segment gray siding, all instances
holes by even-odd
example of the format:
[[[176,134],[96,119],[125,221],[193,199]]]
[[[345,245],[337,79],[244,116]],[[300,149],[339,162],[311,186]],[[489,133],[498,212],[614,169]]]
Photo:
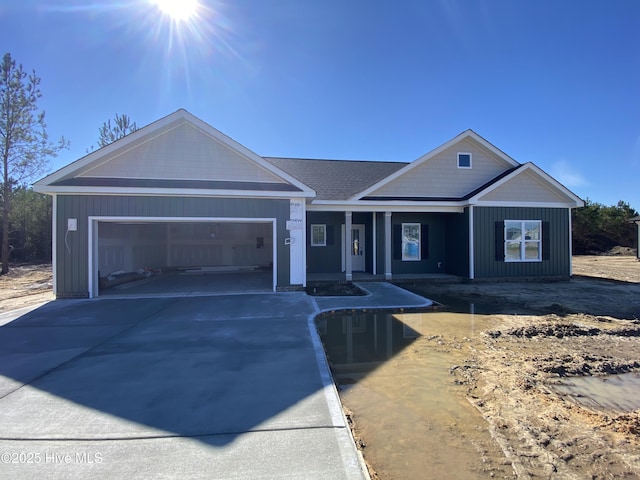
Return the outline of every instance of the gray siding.
[[[338,212],[307,212],[307,273],[341,273],[341,225],[345,223],[345,217],[344,213]],[[310,224],[323,224],[327,225],[327,246],[311,246]]]
[[[88,216],[143,216],[166,217],[232,217],[255,218],[277,218],[276,228],[278,267],[277,287],[289,286],[290,255],[288,246],[284,246],[284,240],[288,235],[285,221],[289,219],[289,200],[277,199],[247,199],[184,197],[70,195],[57,195],[57,222],[56,226],[57,246],[57,289],[56,296],[88,296]],[[67,218],[78,218],[78,231],[67,233],[65,242]]]
[[[307,212],[307,273],[340,273],[342,269],[342,229],[345,224],[345,214],[341,212]],[[373,229],[371,213],[356,212],[352,213],[352,225],[365,225],[365,271],[371,273],[373,269]],[[327,224],[327,246],[311,246],[311,236],[310,229],[312,224]],[[378,224],[378,229],[384,228]]]
[[[433,273],[444,273],[445,251],[445,216],[441,214],[397,213],[392,214],[392,232],[394,231],[394,227],[403,223],[419,223],[422,225],[428,225],[428,258],[423,258],[419,261],[403,261],[400,259],[392,258],[392,274],[410,274]],[[394,248],[394,239],[392,234],[392,255]],[[442,268],[438,268],[438,262],[442,262]],[[424,237],[421,241],[425,241]]]
[[[474,212],[474,222],[475,240],[474,244],[475,266],[475,278],[508,277],[521,276],[525,277],[544,276],[568,276],[570,272],[569,230],[569,210],[562,208],[493,207],[475,207]],[[496,223],[505,220],[541,220],[543,224],[543,260],[539,262],[506,262],[496,259]]]
[[[469,209],[465,208],[464,213],[460,214],[447,214],[446,219],[445,229],[446,233],[445,260],[445,273],[465,277],[469,277]]]

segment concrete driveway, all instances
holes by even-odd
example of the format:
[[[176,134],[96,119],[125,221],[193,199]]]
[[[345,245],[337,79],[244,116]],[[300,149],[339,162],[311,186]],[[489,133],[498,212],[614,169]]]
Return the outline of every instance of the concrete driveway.
[[[23,315],[0,315],[0,386],[0,478],[146,478],[252,478],[365,479],[347,427],[314,333],[307,322],[319,308],[314,300],[300,293],[178,298],[108,299],[53,302]]]

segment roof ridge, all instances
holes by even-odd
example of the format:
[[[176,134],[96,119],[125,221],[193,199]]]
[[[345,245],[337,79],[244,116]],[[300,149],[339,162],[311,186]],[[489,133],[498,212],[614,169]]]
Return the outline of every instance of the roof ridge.
[[[380,164],[384,163],[391,164],[407,164],[412,162],[389,160],[371,160],[355,159],[357,160],[349,159],[328,159],[316,158],[298,157],[294,157],[264,156],[263,158],[266,160],[281,160],[304,161],[316,161],[331,162],[368,163],[376,163]]]

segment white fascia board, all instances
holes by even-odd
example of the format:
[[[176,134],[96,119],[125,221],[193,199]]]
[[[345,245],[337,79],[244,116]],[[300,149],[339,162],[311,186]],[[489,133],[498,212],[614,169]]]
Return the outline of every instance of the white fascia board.
[[[145,188],[131,187],[112,187],[94,188],[90,190],[81,187],[63,186],[46,186],[34,185],[33,188],[35,192],[50,194],[98,195],[121,195],[144,196],[183,196],[198,197],[202,196],[211,197],[232,197],[255,198],[282,198],[287,199],[299,197],[308,198],[312,198],[316,195],[312,192],[257,191],[247,190],[215,190],[182,188],[178,189]]]
[[[40,185],[48,185],[57,181],[95,162],[97,162],[103,157],[107,157],[113,153],[128,146],[133,148],[141,138],[155,132],[164,133],[163,129],[182,118],[185,118],[185,114],[191,115],[184,110],[179,110],[173,113],[137,130],[134,132],[71,163],[44,177],[33,184],[34,188]]]
[[[145,216],[106,216],[94,215],[88,217],[89,221],[112,222],[123,222],[132,223],[130,222],[143,223],[165,222],[174,223],[205,223],[209,222],[230,223],[272,223],[277,221],[277,219],[270,217],[189,217]]]
[[[568,208],[568,206],[566,203],[556,202],[551,202],[547,203],[541,202],[520,202],[498,201],[480,201],[469,204],[478,207],[521,207],[544,208]],[[570,208],[574,208],[572,205]]]
[[[189,117],[190,123],[199,128],[205,133],[215,138],[233,151],[242,155],[261,166],[266,170],[285,180],[289,183],[299,188],[304,192],[312,192],[314,197],[316,192],[308,186],[271,163],[265,160],[257,154],[213,127],[202,120],[185,111]]]
[[[470,129],[463,133],[464,137],[472,138],[486,149],[490,151],[510,164],[514,167],[521,165],[520,163],[511,157],[491,143],[475,132]]]
[[[484,147],[514,167],[518,166],[521,164],[506,154],[477,134],[470,129],[463,132],[445,143],[425,154],[389,176],[369,187],[363,191],[352,196],[350,200],[358,199],[366,196],[392,181],[403,175],[407,172],[426,162],[440,153],[453,146],[457,143],[467,138],[471,138]]]
[[[404,202],[398,201],[382,202],[368,201],[350,202],[328,201],[315,201],[307,205],[307,211],[327,211],[342,212],[346,211],[359,212],[437,212],[444,213],[448,212],[455,213],[462,213],[465,206],[458,202],[435,202],[427,204],[419,202]]]
[[[125,153],[132,148],[139,146],[139,140],[143,137],[155,133],[158,133],[147,139],[144,143],[151,141],[158,136],[163,134],[186,123],[191,125],[217,140],[226,147],[256,163],[266,170],[279,177],[286,182],[299,188],[306,193],[310,193],[315,197],[315,191],[305,184],[278,168],[255,153],[200,119],[183,109],[181,109],[136,131],[117,141],[79,159],[34,183],[34,187],[49,185],[94,163],[98,166],[101,158],[107,161],[111,160],[110,155],[118,151]],[[167,130],[169,126],[173,127]]]
[[[493,203],[498,205],[491,206],[504,206],[505,202],[483,202],[479,199],[517,176],[529,170],[537,174],[543,180],[572,200],[572,202],[564,203],[553,202],[541,204],[538,206],[556,204],[561,205],[564,207],[583,207],[585,202],[533,163],[528,162],[480,192],[468,200],[470,204],[478,204],[482,203],[488,205]],[[516,207],[516,203],[506,202]]]

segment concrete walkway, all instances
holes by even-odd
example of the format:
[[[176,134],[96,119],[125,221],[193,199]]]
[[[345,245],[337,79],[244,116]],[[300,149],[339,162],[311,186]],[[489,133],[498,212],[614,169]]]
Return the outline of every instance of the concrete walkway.
[[[427,305],[423,299],[388,283],[360,285],[371,293],[367,297],[315,298],[299,293],[156,298],[77,300],[56,301],[26,313],[0,314],[0,376],[0,478],[131,478],[238,478],[362,479],[367,477],[345,421],[313,321],[319,311],[346,308],[371,308]]]

